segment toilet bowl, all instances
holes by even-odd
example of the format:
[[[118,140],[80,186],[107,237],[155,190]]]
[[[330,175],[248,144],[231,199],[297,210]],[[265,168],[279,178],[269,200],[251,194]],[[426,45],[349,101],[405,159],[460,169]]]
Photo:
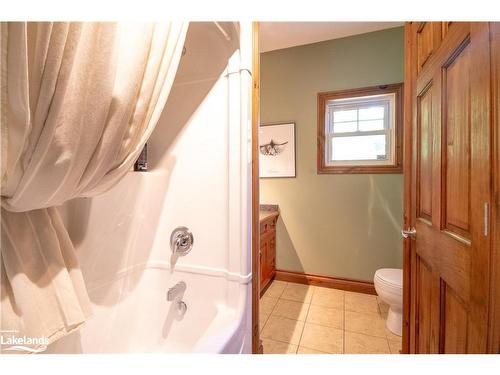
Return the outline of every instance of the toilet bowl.
[[[396,335],[401,336],[402,334],[402,307],[403,275],[401,269],[392,269],[386,268],[384,269],[380,269],[375,272],[374,281],[375,289],[380,299],[388,305],[389,307],[386,323],[387,328]]]

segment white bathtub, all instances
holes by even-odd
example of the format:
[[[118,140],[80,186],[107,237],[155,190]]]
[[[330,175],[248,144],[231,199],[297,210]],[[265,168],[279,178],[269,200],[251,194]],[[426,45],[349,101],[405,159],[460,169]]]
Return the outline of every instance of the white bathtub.
[[[46,353],[107,353],[154,352],[177,353],[251,353],[251,313],[250,178],[251,164],[248,134],[250,134],[251,50],[251,25],[219,24],[227,31],[226,36],[212,22],[190,24],[186,41],[186,53],[182,59],[171,94],[157,126],[148,143],[148,172],[130,172],[117,186],[104,194],[93,198],[75,199],[60,208],[74,244],[93,308],[93,315],[80,330],[50,345]],[[178,226],[187,226],[194,235],[194,246],[190,253],[177,259],[172,259],[169,241],[170,233]],[[187,288],[183,297],[188,309],[183,316],[178,315],[175,304],[166,300],[166,291],[180,281],[186,282]]]
[[[136,267],[123,273],[110,283],[89,291],[91,300],[100,302],[94,305],[94,315],[79,332],[70,335],[50,345],[46,353],[138,353],[153,352],[176,353],[236,353],[249,352],[245,345],[248,340],[244,313],[248,286],[237,281],[230,281],[219,275],[210,276],[199,271],[170,271],[169,266],[158,262]],[[187,288],[182,299],[188,307],[184,315],[178,310],[175,302],[167,302],[166,297],[166,289],[181,280],[186,282]],[[236,306],[231,306],[228,300],[228,294],[236,292],[239,296]],[[130,283],[135,286],[129,290],[126,284]]]

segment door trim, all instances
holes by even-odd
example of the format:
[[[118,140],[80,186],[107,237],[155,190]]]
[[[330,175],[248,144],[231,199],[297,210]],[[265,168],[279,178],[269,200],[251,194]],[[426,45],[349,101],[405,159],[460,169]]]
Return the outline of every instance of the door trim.
[[[491,225],[491,239],[492,243],[491,252],[491,276],[490,311],[489,322],[490,326],[488,338],[488,352],[497,354],[500,353],[500,103],[500,22],[492,22],[490,25],[491,61],[492,115],[492,150],[493,154],[492,165],[493,176],[492,177],[493,191],[490,217]]]
[[[404,89],[403,150],[403,173],[404,181],[403,222],[404,228],[408,228],[413,227],[411,211],[412,175],[412,135],[413,113],[413,95],[416,75],[415,66],[412,62],[414,58],[414,51],[412,48],[412,24],[406,21],[405,26],[404,61]],[[411,258],[413,242],[411,238],[403,239],[403,317],[402,340],[402,347],[401,351],[404,355],[410,353],[410,322],[411,300]]]
[[[252,141],[252,239],[252,335],[252,354],[262,354],[262,347],[260,341],[259,312],[260,290],[260,266],[259,262],[260,240],[259,209],[260,205],[259,198],[259,179],[258,134],[260,107],[260,65],[259,42],[259,22],[253,22],[252,27],[252,38],[253,42],[252,47]]]

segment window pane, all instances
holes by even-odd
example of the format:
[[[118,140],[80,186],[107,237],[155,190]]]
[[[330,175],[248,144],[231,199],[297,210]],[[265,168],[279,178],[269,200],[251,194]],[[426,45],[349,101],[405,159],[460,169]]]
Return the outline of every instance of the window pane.
[[[357,121],[357,111],[356,109],[354,110],[344,110],[334,111],[334,121],[335,123],[340,122],[353,121]]]
[[[332,137],[331,148],[332,161],[353,160],[387,160],[386,151],[386,135],[370,135],[368,136],[359,136],[337,137]]]
[[[357,131],[357,122],[342,122],[340,123],[334,123],[334,133],[338,133],[353,132]]]
[[[368,131],[383,130],[384,128],[384,121],[382,120],[368,120],[364,121],[360,121],[359,124],[359,130],[362,131]]]
[[[384,107],[382,106],[375,106],[371,107],[359,109],[359,120],[383,119],[384,117]]]

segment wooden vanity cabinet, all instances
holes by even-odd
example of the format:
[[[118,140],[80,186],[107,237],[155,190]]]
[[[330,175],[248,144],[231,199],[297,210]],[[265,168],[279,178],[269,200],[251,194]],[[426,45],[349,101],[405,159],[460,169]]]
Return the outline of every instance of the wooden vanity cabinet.
[[[260,222],[260,291],[262,292],[273,278],[274,278],[276,270],[276,224],[278,217],[278,213],[266,215]]]

